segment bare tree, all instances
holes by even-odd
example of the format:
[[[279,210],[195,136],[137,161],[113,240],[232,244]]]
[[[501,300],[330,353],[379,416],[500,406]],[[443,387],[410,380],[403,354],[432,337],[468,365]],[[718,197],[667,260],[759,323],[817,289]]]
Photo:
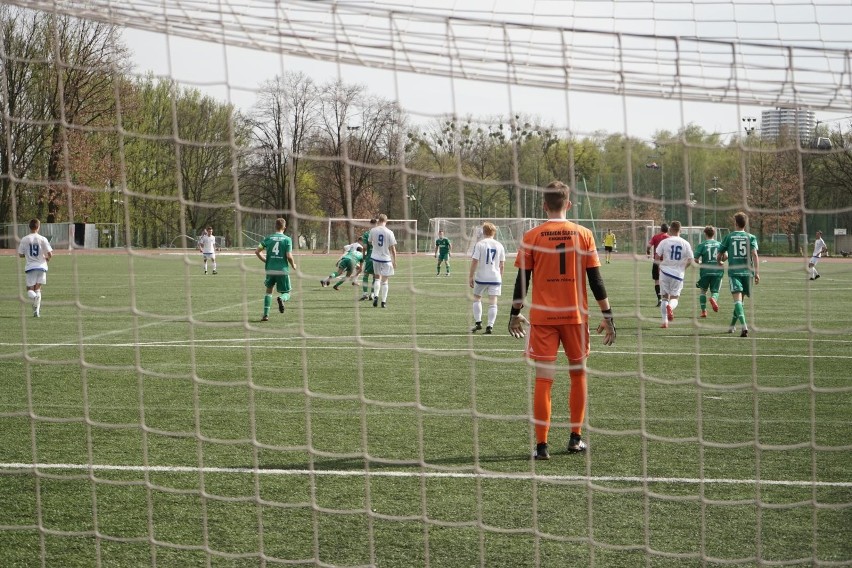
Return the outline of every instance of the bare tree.
[[[48,182],[74,181],[66,128],[83,129],[90,127],[117,127],[116,114],[116,83],[129,69],[128,53],[121,41],[119,27],[111,25],[52,14],[47,14],[37,36],[45,47],[47,69],[50,79],[46,102],[51,125],[50,142],[46,175]],[[58,192],[65,184],[54,184]]]
[[[49,129],[44,126],[46,112],[44,93],[46,79],[44,69],[37,63],[44,60],[44,46],[32,39],[41,25],[42,17],[37,13],[0,5],[0,106],[3,115],[0,124],[0,222],[10,221],[15,180],[39,177],[34,171],[48,139]],[[30,191],[33,202],[38,190]]]
[[[317,88],[312,79],[301,73],[286,73],[264,83],[259,91],[258,100],[248,118],[251,128],[251,144],[247,167],[243,175],[251,193],[247,198],[257,200],[257,205],[280,212],[296,210],[299,192],[306,189],[301,178],[308,141],[316,127],[319,104]]]

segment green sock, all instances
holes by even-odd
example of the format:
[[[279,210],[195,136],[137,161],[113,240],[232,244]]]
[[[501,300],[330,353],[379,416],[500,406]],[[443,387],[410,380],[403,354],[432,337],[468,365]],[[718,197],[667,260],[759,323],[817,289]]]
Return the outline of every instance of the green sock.
[[[734,306],[734,310],[735,320],[742,324],[744,326],[746,323],[744,309],[742,302],[736,302]]]
[[[280,296],[284,302],[285,302],[289,301],[290,297],[290,294],[288,293],[281,293]]]
[[[701,293],[699,297],[701,311],[706,311],[707,299],[706,294]]]
[[[264,301],[263,314],[264,316],[268,316],[272,302],[272,294],[268,294],[264,296]]]
[[[367,295],[368,291],[368,287],[369,275],[365,274],[362,278],[362,293]]]

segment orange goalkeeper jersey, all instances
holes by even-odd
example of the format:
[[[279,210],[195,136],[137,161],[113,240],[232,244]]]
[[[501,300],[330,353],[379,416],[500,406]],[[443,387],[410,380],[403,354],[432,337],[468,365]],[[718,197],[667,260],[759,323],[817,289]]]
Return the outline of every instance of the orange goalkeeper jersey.
[[[551,219],[525,233],[514,265],[523,270],[532,270],[532,303],[529,314],[529,321],[536,325],[582,324],[588,321],[588,303],[586,279],[586,268],[601,266],[592,232],[584,227],[563,219]]]

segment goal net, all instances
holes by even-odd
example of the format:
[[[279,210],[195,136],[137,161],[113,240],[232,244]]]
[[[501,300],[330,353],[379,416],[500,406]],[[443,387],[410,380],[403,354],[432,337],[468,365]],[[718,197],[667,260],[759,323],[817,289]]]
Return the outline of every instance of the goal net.
[[[538,0],[471,2],[388,0],[5,0],[0,15],[0,566],[321,567],[593,567],[852,566],[852,450],[850,361],[852,254],[852,3],[825,0],[553,2]],[[519,242],[546,217],[543,190],[556,179],[570,186],[568,217],[593,231],[601,262],[593,291],[581,270],[569,289],[564,262],[545,284],[535,278],[522,311],[529,319],[535,298],[588,298],[589,356],[573,365],[560,350],[553,365],[535,365],[525,353],[543,349],[541,326],[519,339],[508,332]],[[698,288],[701,267],[687,268],[677,305],[660,296],[645,246],[662,222],[679,221],[694,245],[712,225],[720,241],[731,235],[738,212],[746,215],[749,238],[729,245],[751,255],[753,278],[725,275],[719,290]],[[493,222],[507,250],[500,297],[474,297],[468,256],[483,221]],[[395,262],[367,263],[341,252],[383,214],[398,244]],[[604,287],[618,327],[614,345],[604,345],[598,300]],[[434,257],[439,230],[452,241],[453,255]],[[549,460],[532,458],[546,437]]]
[[[345,246],[353,242],[360,240],[363,234],[375,225],[370,223],[372,219],[328,218],[324,234],[317,239],[316,244],[312,248],[328,253],[342,251]],[[397,240],[396,248],[398,252],[413,253],[417,251],[418,235],[418,221],[414,219],[389,219],[385,226],[393,231]]]

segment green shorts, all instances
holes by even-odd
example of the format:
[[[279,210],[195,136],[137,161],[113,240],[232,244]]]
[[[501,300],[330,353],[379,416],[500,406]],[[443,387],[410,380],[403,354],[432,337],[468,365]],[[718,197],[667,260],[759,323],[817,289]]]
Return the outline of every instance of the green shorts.
[[[720,290],[721,284],[723,277],[723,271],[719,270],[701,270],[699,274],[699,279],[696,284],[696,287],[702,290],[708,290],[712,293],[717,294]]]
[[[265,283],[266,289],[277,288],[278,293],[289,293],[291,289],[290,277],[289,274],[268,274],[265,279]]]
[[[345,272],[347,276],[351,276],[351,275],[355,270],[358,264],[352,259],[348,257],[343,257],[338,261],[337,267],[341,272]]]
[[[730,289],[731,293],[740,292],[745,296],[750,297],[751,282],[752,278],[751,274],[732,274],[728,274]]]
[[[364,266],[363,273],[366,275],[370,275],[374,274],[373,263],[372,259],[370,258],[365,258],[364,262]]]
[[[437,260],[439,263],[443,261],[448,261],[450,257],[449,258],[449,254],[440,254],[440,252]]]

